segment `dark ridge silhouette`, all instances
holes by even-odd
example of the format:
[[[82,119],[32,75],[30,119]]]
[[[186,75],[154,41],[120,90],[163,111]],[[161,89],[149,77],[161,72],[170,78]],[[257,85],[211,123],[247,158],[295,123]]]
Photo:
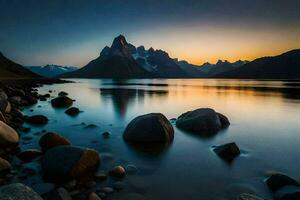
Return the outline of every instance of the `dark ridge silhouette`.
[[[253,79],[300,79],[300,49],[295,49],[297,50],[292,50],[277,56],[271,57],[267,57],[259,58],[251,62],[250,62],[239,68],[231,71],[220,74],[215,76],[217,78],[230,78]]]
[[[0,52],[0,78],[36,78],[40,77],[40,76],[32,72],[21,65],[14,62],[7,58]]]
[[[132,45],[128,44],[124,36],[122,34],[113,40],[111,47],[105,47],[100,54],[98,58],[92,61],[82,68],[76,71],[64,74],[62,77],[83,78],[141,78],[152,77],[152,75],[143,68],[139,66],[139,65],[132,56]]]

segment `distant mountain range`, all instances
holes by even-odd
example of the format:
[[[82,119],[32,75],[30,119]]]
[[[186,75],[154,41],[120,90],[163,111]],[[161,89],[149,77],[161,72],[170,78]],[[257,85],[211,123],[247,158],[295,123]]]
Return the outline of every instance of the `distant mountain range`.
[[[216,78],[229,78],[252,79],[300,79],[300,49],[296,49],[282,54],[277,56],[271,57],[267,57],[259,58],[242,66],[240,68],[225,72],[217,75]]]
[[[0,52],[0,78],[39,78],[40,76],[23,67],[23,66],[14,62],[7,58]]]
[[[47,77],[56,77],[60,75],[65,73],[74,71],[78,69],[77,67],[68,66],[50,65],[51,64],[44,66],[28,66],[27,68],[33,72],[42,76]]]
[[[158,78],[228,78],[251,79],[300,79],[300,49],[290,51],[277,56],[259,58],[253,61],[237,61],[232,63],[220,60],[215,64],[206,63],[202,65],[195,65],[191,64],[186,61],[178,61],[178,59],[171,58],[168,53],[162,50],[155,50],[152,47],[146,50],[144,46],[137,47],[127,42],[123,35],[120,35],[113,40],[112,46],[103,48],[98,58],[90,62],[85,66],[81,68],[69,67],[53,65],[47,65],[43,67],[28,67],[28,69],[6,58],[0,52],[0,78],[15,78],[38,77],[42,76],[49,77],[53,77],[57,76],[67,78]]]

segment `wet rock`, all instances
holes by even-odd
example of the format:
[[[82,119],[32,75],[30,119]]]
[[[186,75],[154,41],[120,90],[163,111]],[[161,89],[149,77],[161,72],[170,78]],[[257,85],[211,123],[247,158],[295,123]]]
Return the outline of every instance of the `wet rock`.
[[[50,183],[39,183],[34,185],[33,184],[32,189],[40,195],[41,195],[41,196],[50,192],[55,188],[54,184]]]
[[[4,186],[3,185],[0,189],[0,200],[43,200],[39,195],[30,188],[23,184],[19,183],[13,183],[15,184],[11,184]]]
[[[5,122],[3,123],[7,123],[7,119],[6,118],[2,113],[0,110],[0,121]]]
[[[58,93],[58,96],[68,96],[68,93],[64,91],[62,91]]]
[[[109,132],[106,132],[102,133],[102,136],[105,138],[109,138],[110,137],[110,133]]]
[[[21,105],[22,99],[20,96],[12,96],[14,97],[10,97],[9,100],[12,104],[19,105]]]
[[[7,171],[11,168],[11,164],[6,160],[0,157],[0,173]]]
[[[61,187],[53,191],[49,194],[49,196],[48,200],[72,200],[72,198],[68,191],[65,188]]]
[[[75,107],[72,107],[68,109],[64,112],[67,114],[71,116],[75,116],[79,114],[80,110],[79,109]]]
[[[159,113],[151,113],[149,114],[148,114],[137,117],[130,122],[127,126],[124,132],[123,137],[126,141],[135,143],[136,142],[140,143],[139,142],[143,143],[144,142],[148,143],[157,142],[165,142],[170,143],[173,139],[174,135],[174,131],[172,125],[164,115]]]
[[[0,111],[3,113],[10,113],[12,108],[10,102],[6,100],[0,100]]]
[[[42,167],[45,174],[49,177],[60,179],[72,179],[90,175],[94,174],[97,168],[100,163],[100,158],[97,152],[93,150],[69,146],[58,146],[53,148],[52,148],[47,151],[42,159]]]
[[[117,178],[121,178],[125,177],[126,173],[125,169],[121,166],[115,166],[111,171],[110,169],[109,174],[112,176]]]
[[[299,200],[300,198],[300,187],[292,186],[285,186],[283,187],[277,191],[275,192],[274,197],[275,200]]]
[[[40,150],[36,149],[29,149],[21,152],[17,155],[19,159],[23,161],[24,162],[30,162],[35,159],[41,156],[42,156],[42,152]]]
[[[88,195],[88,200],[101,200],[101,198],[95,193],[93,192]]]
[[[250,194],[245,193],[241,194],[238,198],[238,200],[265,200],[257,196]]]
[[[19,140],[19,137],[16,131],[12,128],[6,124],[4,122],[0,121],[0,150],[1,148],[10,147],[14,147],[18,144]]]
[[[51,103],[53,107],[58,108],[62,108],[69,107],[73,104],[73,100],[68,97],[64,96],[62,96],[51,100]]]
[[[45,152],[50,149],[57,146],[66,145],[71,145],[71,142],[62,136],[56,133],[52,132],[49,132],[47,133],[41,137],[39,141],[39,145],[41,146],[43,152]]]
[[[231,161],[240,154],[240,151],[238,147],[235,143],[230,143],[222,145],[221,145],[214,148],[214,152],[220,157],[225,160],[230,162]]]
[[[40,125],[44,125],[48,123],[48,118],[42,115],[35,115],[33,116],[32,116],[25,118],[25,122],[30,123],[28,124]]]
[[[95,179],[102,181],[102,180],[106,180],[107,178],[107,176],[104,171],[99,171],[97,172],[96,172],[95,176],[94,174]]]
[[[272,174],[266,181],[266,183],[270,190],[274,192],[285,186],[295,186],[300,187],[300,183],[292,178],[289,177],[283,174]]]
[[[228,119],[223,115],[214,111],[213,109],[207,108],[201,108],[193,111],[189,111],[179,116],[176,122],[176,126],[181,129],[187,131],[204,135],[212,135],[214,134],[223,128],[226,128],[230,124]]]

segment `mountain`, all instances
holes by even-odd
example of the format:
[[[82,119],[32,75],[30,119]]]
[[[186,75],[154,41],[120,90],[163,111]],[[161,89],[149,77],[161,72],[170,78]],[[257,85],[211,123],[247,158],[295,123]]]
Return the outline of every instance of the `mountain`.
[[[120,35],[121,36],[116,37],[112,43],[111,47],[106,46],[101,52],[99,57],[92,61],[82,68],[73,72],[66,73],[61,77],[84,78],[139,78],[152,77],[152,74],[139,65],[132,55],[134,52],[135,47],[127,42],[124,36]]]
[[[51,65],[47,65],[45,66],[30,66],[26,68],[30,69],[33,72],[42,76],[47,77],[55,77],[57,76],[65,73],[74,71],[78,69],[79,68],[68,66]]]
[[[218,75],[215,77],[222,78],[230,78],[253,79],[300,79],[300,49],[296,49],[282,54],[277,56],[271,57],[266,57],[260,58],[248,63],[237,69],[233,70]]]
[[[40,76],[36,74],[27,69],[21,65],[16,63],[12,61],[7,58],[0,52],[0,78],[36,78]]]
[[[205,63],[202,65],[195,65],[191,64],[186,61],[182,60],[184,61],[176,61],[179,66],[190,76],[188,77],[195,77],[202,78],[209,77],[222,73],[236,69],[242,66],[247,63],[249,62],[247,61],[241,61],[241,60],[231,63],[230,62],[226,60],[224,61],[220,60],[215,64]]]

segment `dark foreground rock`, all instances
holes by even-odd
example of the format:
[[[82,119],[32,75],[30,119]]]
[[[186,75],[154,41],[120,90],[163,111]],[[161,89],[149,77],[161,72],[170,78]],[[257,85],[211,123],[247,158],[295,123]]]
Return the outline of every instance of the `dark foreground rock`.
[[[11,147],[13,147],[17,145],[19,141],[19,137],[16,131],[12,128],[6,124],[4,122],[0,121],[0,148]]]
[[[238,146],[234,143],[230,143],[222,145],[221,145],[214,148],[214,152],[220,157],[224,160],[230,162],[236,157],[240,154],[240,150]]]
[[[285,186],[295,186],[300,187],[300,183],[292,178],[283,174],[272,174],[266,181],[266,183],[269,188],[272,192],[274,192]]]
[[[41,197],[30,188],[20,183],[9,184],[11,185],[2,186],[0,189],[0,200],[43,200]]]
[[[30,116],[26,118],[25,119],[26,122],[30,124],[39,125],[44,125],[48,123],[48,118],[46,116],[40,115],[33,115],[35,116]]]
[[[67,145],[71,145],[71,142],[62,136],[56,133],[52,132],[49,132],[47,133],[41,137],[39,141],[39,145],[41,146],[43,152],[45,152],[50,149],[57,146]]]
[[[151,143],[154,142],[168,142],[168,143],[172,142],[172,141],[174,137],[174,130],[171,124],[168,120],[163,114],[159,113],[151,113],[149,114],[148,114],[137,117],[130,122],[127,126],[124,132],[123,137],[126,141],[131,142]]]
[[[40,150],[36,149],[29,149],[21,152],[17,155],[19,159],[23,161],[24,162],[30,162],[35,159],[41,156],[42,156],[42,152]]]
[[[125,169],[121,166],[115,166],[111,171],[110,169],[109,174],[112,176],[117,178],[121,178],[125,177],[126,173]]]
[[[72,107],[68,109],[64,112],[67,114],[71,116],[75,116],[79,114],[80,110],[76,107]]]
[[[56,98],[55,98],[51,100],[51,103],[53,107],[58,108],[64,108],[72,106],[73,102],[73,100],[66,96],[61,96]]]
[[[213,134],[224,128],[228,127],[230,124],[228,118],[223,115],[214,111],[213,109],[207,108],[201,108],[193,111],[189,111],[179,116],[176,122],[176,126],[181,129],[187,131],[200,134],[207,135]]]
[[[42,168],[44,172],[47,177],[51,178],[64,179],[62,180],[69,179],[78,178],[89,175],[94,173],[100,163],[100,158],[97,152],[93,150],[69,146],[59,146],[51,149],[47,151],[42,159]]]

